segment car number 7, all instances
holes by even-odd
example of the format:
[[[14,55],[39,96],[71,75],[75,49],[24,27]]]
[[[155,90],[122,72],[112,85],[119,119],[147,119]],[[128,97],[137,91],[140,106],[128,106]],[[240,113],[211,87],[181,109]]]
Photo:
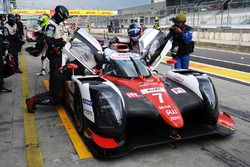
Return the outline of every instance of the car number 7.
[[[164,103],[163,96],[162,98],[162,93],[153,93],[152,96],[158,96],[160,103]]]

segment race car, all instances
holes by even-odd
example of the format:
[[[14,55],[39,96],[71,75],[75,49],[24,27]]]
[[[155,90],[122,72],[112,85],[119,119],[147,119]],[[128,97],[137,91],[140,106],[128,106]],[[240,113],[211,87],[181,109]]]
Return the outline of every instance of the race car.
[[[77,60],[86,70],[85,74],[75,74],[74,71],[80,66],[70,63],[66,65],[73,70],[71,80],[66,83],[66,103],[67,107],[73,116],[76,127],[89,149],[96,158],[108,158],[121,156],[137,148],[178,141],[180,140],[215,134],[226,136],[232,135],[235,131],[233,127],[235,124],[234,120],[226,113],[219,111],[218,98],[214,86],[208,75],[197,71],[189,70],[170,70],[165,77],[159,77],[155,71],[162,57],[166,55],[171,48],[171,42],[166,40],[163,33],[157,30],[146,30],[140,41],[141,54],[133,53],[129,51],[124,51],[124,44],[121,51],[116,45],[116,50],[110,49],[110,47],[102,47],[97,40],[83,29],[78,29],[72,38],[65,46],[64,53],[68,57]]]

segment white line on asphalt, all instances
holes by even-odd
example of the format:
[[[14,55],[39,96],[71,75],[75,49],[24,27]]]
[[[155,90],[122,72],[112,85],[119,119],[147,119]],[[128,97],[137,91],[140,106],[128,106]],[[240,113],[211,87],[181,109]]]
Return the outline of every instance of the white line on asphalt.
[[[211,48],[197,47],[194,48],[206,50],[211,50],[215,51],[224,52],[238,54],[246,55],[250,56],[250,53],[240,52],[225,50]]]
[[[193,55],[193,54],[190,56],[194,57],[206,59],[211,60],[218,61],[226,63],[234,64],[239,65],[250,67],[250,65],[241,63],[234,62],[223,60],[211,58],[201,56]]]

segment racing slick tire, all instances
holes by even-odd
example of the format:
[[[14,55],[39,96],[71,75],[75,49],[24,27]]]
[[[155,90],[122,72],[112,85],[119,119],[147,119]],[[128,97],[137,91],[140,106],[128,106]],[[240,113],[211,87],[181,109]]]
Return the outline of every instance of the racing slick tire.
[[[73,113],[77,129],[78,133],[82,135],[83,135],[84,127],[84,121],[83,106],[82,99],[79,87],[76,85],[74,96],[74,113]]]

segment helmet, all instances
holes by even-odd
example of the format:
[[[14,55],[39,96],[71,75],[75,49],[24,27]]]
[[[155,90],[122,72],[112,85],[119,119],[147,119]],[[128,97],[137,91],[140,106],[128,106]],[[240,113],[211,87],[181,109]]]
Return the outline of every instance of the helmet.
[[[157,22],[159,22],[159,18],[157,17],[155,17],[154,21]]]
[[[2,21],[2,22],[6,21],[6,15],[5,14],[1,14],[0,17],[0,21]]]
[[[69,16],[69,12],[67,8],[61,5],[57,6],[56,5],[55,12],[55,13],[53,17],[55,20],[57,24],[61,23],[61,22],[66,20]]]
[[[135,22],[131,24],[128,29],[128,35],[131,37],[139,37],[141,34],[141,28],[139,24]]]
[[[20,14],[15,14],[16,20],[17,21],[19,21],[21,18]]]
[[[10,25],[14,25],[16,21],[16,19],[14,15],[12,14],[8,14],[8,22]]]
[[[50,19],[49,15],[48,14],[44,14],[40,16],[38,20],[38,23],[41,28],[45,27],[48,23]]]
[[[182,12],[180,13],[176,16],[176,21],[179,22],[186,22],[186,15]]]

